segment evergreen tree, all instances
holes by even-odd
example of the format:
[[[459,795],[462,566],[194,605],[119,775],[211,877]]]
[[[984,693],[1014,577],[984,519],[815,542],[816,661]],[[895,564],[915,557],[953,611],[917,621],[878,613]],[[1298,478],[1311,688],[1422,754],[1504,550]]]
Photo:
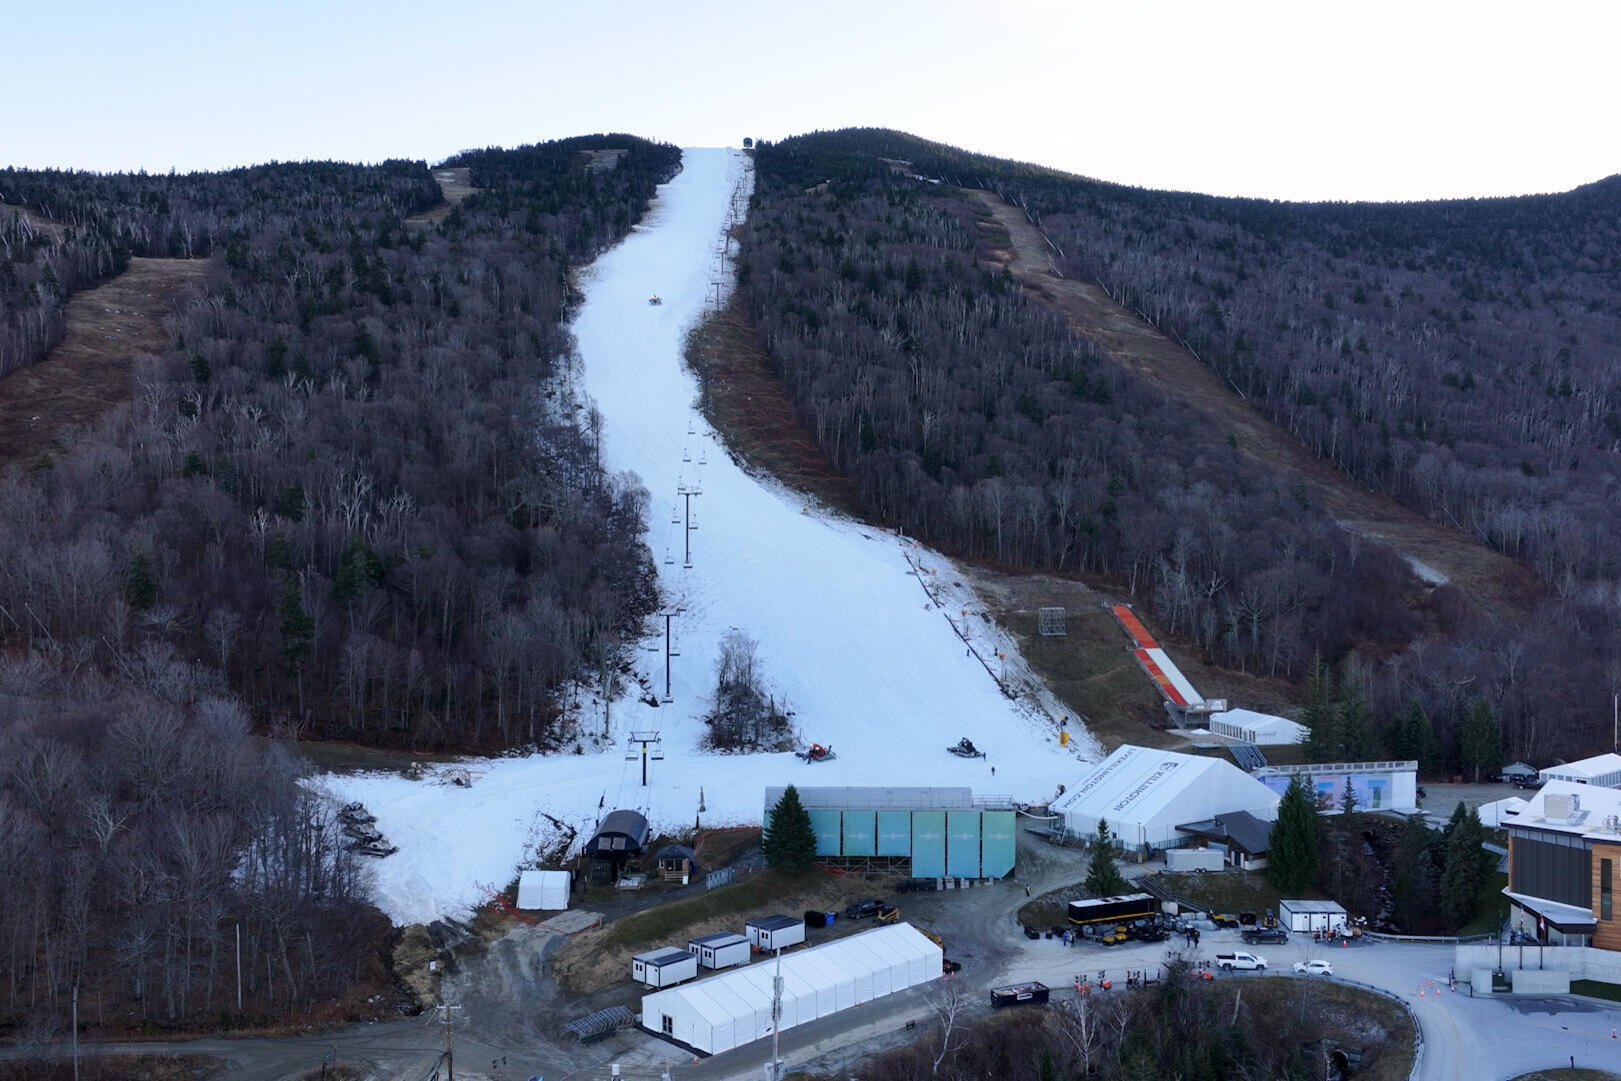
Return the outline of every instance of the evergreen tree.
[[[1418,761],[1420,773],[1425,772],[1426,767],[1433,765],[1437,750],[1432,722],[1418,700],[1410,699],[1404,710],[1396,716],[1388,732],[1387,743],[1393,757],[1404,760]]]
[[[156,600],[157,592],[157,584],[152,571],[149,557],[143,553],[136,553],[132,558],[125,580],[125,598],[130,607],[139,611],[146,611],[152,608]]]
[[[1271,829],[1268,859],[1268,874],[1274,884],[1286,894],[1297,895],[1315,882],[1319,858],[1321,824],[1315,799],[1300,776],[1295,775],[1280,802],[1277,820]]]
[[[815,837],[808,812],[804,807],[795,786],[789,785],[773,809],[762,840],[762,852],[768,865],[775,869],[797,874],[809,870],[813,864],[815,855]]]
[[[1085,883],[1086,888],[1090,895],[1097,897],[1117,895],[1126,891],[1128,885],[1115,863],[1116,843],[1105,820],[1100,818],[1091,852]]]
[[[1477,910],[1477,901],[1490,866],[1487,854],[1482,845],[1487,835],[1474,810],[1459,802],[1448,824],[1446,832],[1445,864],[1440,883],[1440,907],[1450,929],[1455,931],[1473,919]]]
[[[1347,761],[1365,761],[1373,755],[1373,742],[1371,721],[1360,675],[1348,664],[1346,670],[1342,672],[1335,734],[1339,757]]]
[[[1333,760],[1339,756],[1339,741],[1332,674],[1319,654],[1313,657],[1311,670],[1307,678],[1301,722],[1310,729],[1309,746],[1314,758],[1319,761]]]
[[[1410,934],[1425,934],[1440,929],[1437,919],[1438,883],[1439,876],[1429,850],[1434,839],[1439,835],[1424,825],[1422,818],[1414,816],[1405,819],[1395,850],[1392,863],[1391,898],[1393,921],[1400,932]]]
[[[1474,782],[1478,785],[1482,768],[1495,769],[1501,765],[1500,733],[1497,720],[1487,702],[1482,698],[1477,697],[1466,719],[1460,735],[1460,759],[1465,768],[1473,768]]]

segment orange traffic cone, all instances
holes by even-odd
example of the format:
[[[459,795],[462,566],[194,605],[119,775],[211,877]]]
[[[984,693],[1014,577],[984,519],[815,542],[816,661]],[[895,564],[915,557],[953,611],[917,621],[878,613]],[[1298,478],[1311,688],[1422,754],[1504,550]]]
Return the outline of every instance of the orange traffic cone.
[[[1420,993],[1420,997],[1425,997],[1425,991],[1423,987],[1421,985]]]

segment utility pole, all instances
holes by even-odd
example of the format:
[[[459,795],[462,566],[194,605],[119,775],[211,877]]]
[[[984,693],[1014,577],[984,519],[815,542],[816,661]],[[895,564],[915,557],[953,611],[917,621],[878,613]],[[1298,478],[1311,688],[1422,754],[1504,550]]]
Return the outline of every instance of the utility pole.
[[[236,962],[236,994],[238,1015],[242,1013],[243,1006],[242,983],[240,923],[236,923],[235,928]]]
[[[780,1024],[782,1013],[782,999],[783,983],[780,966],[781,956],[781,947],[776,949],[776,966],[773,981],[772,1017],[773,1027],[772,1058],[770,1073],[770,1081],[781,1081],[781,1063],[779,1055]]]
[[[461,1006],[442,1003],[437,1006],[444,1039],[445,1046],[442,1055],[447,1065],[447,1081],[454,1081],[453,1036],[453,1012],[462,1010]]]
[[[72,989],[72,1039],[73,1073],[74,1081],[79,1081],[78,1023],[77,1018],[78,986],[76,982]]]

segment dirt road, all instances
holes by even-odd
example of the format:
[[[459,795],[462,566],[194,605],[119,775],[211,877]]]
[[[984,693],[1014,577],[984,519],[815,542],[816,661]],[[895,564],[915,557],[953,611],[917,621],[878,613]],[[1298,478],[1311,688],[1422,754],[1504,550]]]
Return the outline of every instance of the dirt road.
[[[1422,577],[1433,582],[1440,578],[1456,586],[1486,612],[1517,620],[1547,594],[1544,586],[1528,569],[1478,543],[1463,532],[1431,521],[1391,499],[1365,488],[1313,454],[1282,429],[1263,418],[1211,370],[1172,340],[1114,302],[1097,284],[1059,277],[1051,263],[1047,241],[1016,207],[1006,205],[989,193],[979,192],[978,197],[1010,235],[1013,249],[1007,265],[1017,279],[1065,318],[1071,327],[1145,382],[1200,414],[1217,430],[1227,434],[1261,467],[1279,470],[1314,493],[1321,506],[1353,532],[1387,544],[1407,560]]]

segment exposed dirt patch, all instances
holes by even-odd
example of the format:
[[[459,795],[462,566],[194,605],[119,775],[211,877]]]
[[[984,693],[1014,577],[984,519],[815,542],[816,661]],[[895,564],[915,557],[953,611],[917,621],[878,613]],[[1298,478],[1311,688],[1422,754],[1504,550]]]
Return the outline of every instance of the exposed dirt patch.
[[[1092,587],[1078,580],[1038,574],[1015,574],[958,561],[958,569],[969,578],[992,619],[1016,638],[1020,651],[1032,669],[1064,704],[1071,707],[1108,752],[1123,743],[1185,749],[1186,741],[1172,731],[1159,694],[1133,658],[1127,638],[1105,606],[1127,599]],[[1205,664],[1197,647],[1151,628],[1201,694],[1211,698],[1225,698],[1256,710],[1279,713],[1289,710],[1293,695],[1287,683]],[[1063,607],[1067,633],[1046,638],[1039,633],[1039,608]]]
[[[587,160],[587,170],[593,172],[607,172],[616,168],[620,160],[627,151],[625,147],[604,149],[587,150],[582,152]]]
[[[66,336],[43,361],[0,378],[0,463],[31,464],[58,451],[69,430],[92,422],[110,407],[131,397],[131,360],[138,354],[166,351],[173,337],[165,323],[182,291],[200,279],[207,265],[205,260],[134,258],[127,271],[101,286],[72,295],[66,307]]]
[[[856,513],[857,499],[849,481],[836,471],[800,423],[785,392],[770,370],[768,356],[761,346],[737,298],[723,311],[713,315],[691,333],[686,344],[686,361],[700,380],[702,412],[726,442],[727,449],[752,473],[769,473],[785,484],[847,513]]]
[[[1545,587],[1528,569],[1476,542],[1464,532],[1430,521],[1389,498],[1365,488],[1312,454],[1288,433],[1261,417],[1211,370],[1176,343],[1115,303],[1097,284],[1061,278],[1052,267],[1048,242],[1017,208],[1002,203],[989,193],[976,194],[1011,240],[1013,257],[1004,263],[1021,283],[1066,318],[1072,328],[1098,345],[1108,356],[1166,395],[1184,403],[1229,437],[1261,467],[1282,471],[1317,499],[1322,507],[1352,531],[1387,544],[1411,562],[1433,569],[1488,613],[1518,619],[1547,594]],[[998,231],[985,226],[984,247],[997,250]]]
[[[432,170],[433,177],[440,187],[444,202],[426,211],[406,217],[405,222],[408,227],[431,227],[446,217],[462,202],[480,190],[471,185],[470,167],[451,168],[439,167]]]

